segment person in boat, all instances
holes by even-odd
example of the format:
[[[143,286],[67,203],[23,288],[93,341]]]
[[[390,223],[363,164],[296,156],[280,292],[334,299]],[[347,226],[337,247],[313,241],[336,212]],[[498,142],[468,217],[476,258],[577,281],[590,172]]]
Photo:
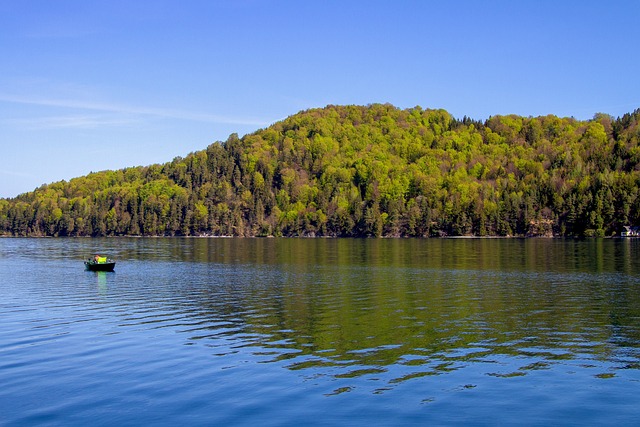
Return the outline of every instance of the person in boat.
[[[109,261],[107,257],[96,254],[93,259],[93,263],[97,264],[101,264],[106,263]]]

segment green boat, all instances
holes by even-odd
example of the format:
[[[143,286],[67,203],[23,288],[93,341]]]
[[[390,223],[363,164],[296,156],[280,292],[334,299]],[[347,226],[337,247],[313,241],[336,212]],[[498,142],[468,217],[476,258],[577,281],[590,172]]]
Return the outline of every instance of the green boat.
[[[84,263],[87,270],[94,271],[113,271],[116,263],[112,260],[106,257],[102,257],[97,255],[93,258],[87,259]]]

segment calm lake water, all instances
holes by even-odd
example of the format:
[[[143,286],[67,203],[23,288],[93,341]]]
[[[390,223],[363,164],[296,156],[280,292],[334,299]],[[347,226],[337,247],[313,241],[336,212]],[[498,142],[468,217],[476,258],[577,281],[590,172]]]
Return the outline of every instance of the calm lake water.
[[[629,425],[640,423],[640,240],[481,240],[173,239],[6,239],[0,239],[0,425],[430,425],[434,424]],[[118,261],[115,273],[85,272],[81,260],[97,252],[109,254]]]

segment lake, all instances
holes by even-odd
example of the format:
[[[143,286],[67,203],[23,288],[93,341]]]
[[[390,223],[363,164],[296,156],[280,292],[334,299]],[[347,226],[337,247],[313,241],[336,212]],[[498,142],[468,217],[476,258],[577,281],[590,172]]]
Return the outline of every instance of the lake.
[[[181,238],[37,239],[0,238],[0,425],[248,425],[252,426],[506,424],[539,425],[632,425],[640,422],[640,240],[480,239],[230,239]],[[97,252],[117,259],[114,273],[84,271],[82,260]]]

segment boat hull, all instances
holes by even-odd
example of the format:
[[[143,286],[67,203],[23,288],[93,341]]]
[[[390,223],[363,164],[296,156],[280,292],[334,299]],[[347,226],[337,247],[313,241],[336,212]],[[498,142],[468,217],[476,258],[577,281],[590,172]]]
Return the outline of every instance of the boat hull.
[[[114,271],[114,268],[116,263],[114,262],[98,263],[93,262],[85,261],[85,266],[87,270],[92,271]]]

